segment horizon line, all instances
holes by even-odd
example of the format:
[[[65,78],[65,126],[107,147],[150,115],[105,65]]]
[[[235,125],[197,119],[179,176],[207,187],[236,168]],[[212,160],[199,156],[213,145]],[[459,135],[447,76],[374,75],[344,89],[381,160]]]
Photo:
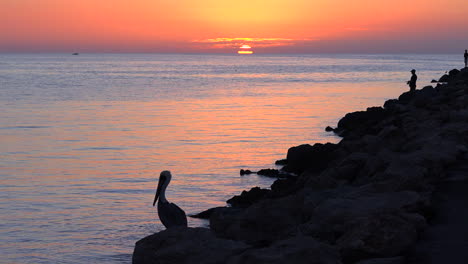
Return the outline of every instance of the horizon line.
[[[72,51],[1,51],[0,49],[0,54],[68,54],[72,55],[73,53],[86,54],[177,54],[198,55],[196,54],[205,55],[238,55],[237,50],[232,52],[162,52],[140,51],[76,51],[70,50]],[[256,52],[250,55],[305,55],[328,54],[363,54],[370,55],[389,54],[387,55],[396,54],[418,54],[422,55],[439,54],[441,55],[446,54],[459,54],[459,51],[443,52],[407,52],[409,51],[397,52],[392,51],[390,52],[354,52],[337,51],[333,52]]]

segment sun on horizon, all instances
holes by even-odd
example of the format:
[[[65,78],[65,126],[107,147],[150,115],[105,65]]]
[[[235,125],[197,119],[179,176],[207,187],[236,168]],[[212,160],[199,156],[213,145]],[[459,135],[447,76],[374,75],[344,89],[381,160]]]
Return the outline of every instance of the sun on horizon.
[[[241,46],[237,53],[242,55],[246,55],[253,54],[253,50],[252,52],[251,47],[252,46],[248,45],[245,44]]]

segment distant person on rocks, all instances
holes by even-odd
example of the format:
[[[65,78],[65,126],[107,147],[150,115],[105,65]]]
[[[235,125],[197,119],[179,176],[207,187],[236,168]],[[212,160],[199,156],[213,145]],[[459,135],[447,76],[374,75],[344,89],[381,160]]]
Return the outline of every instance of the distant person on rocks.
[[[467,68],[468,66],[468,51],[466,50],[465,49],[464,58],[465,68]]]
[[[415,72],[417,71],[414,69],[412,69],[411,72],[412,74],[411,79],[406,83],[409,85],[410,89],[411,92],[416,90],[416,86],[417,76]]]

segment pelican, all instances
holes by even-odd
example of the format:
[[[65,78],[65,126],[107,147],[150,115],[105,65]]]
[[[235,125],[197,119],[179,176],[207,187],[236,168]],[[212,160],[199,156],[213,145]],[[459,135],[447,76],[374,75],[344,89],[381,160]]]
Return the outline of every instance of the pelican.
[[[162,171],[159,180],[153,204],[154,207],[159,198],[158,205],[158,214],[161,221],[166,228],[177,226],[183,226],[187,227],[187,218],[185,212],[179,207],[175,204],[169,202],[166,198],[165,193],[166,189],[169,184],[172,177],[170,171]]]

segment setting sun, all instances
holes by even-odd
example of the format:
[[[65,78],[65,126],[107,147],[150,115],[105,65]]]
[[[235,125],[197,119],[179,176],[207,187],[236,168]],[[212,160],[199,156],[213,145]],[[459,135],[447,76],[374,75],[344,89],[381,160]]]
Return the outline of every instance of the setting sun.
[[[252,46],[248,45],[245,44],[241,46],[239,52],[238,50],[238,54],[253,54],[253,50],[252,52],[251,47]]]

